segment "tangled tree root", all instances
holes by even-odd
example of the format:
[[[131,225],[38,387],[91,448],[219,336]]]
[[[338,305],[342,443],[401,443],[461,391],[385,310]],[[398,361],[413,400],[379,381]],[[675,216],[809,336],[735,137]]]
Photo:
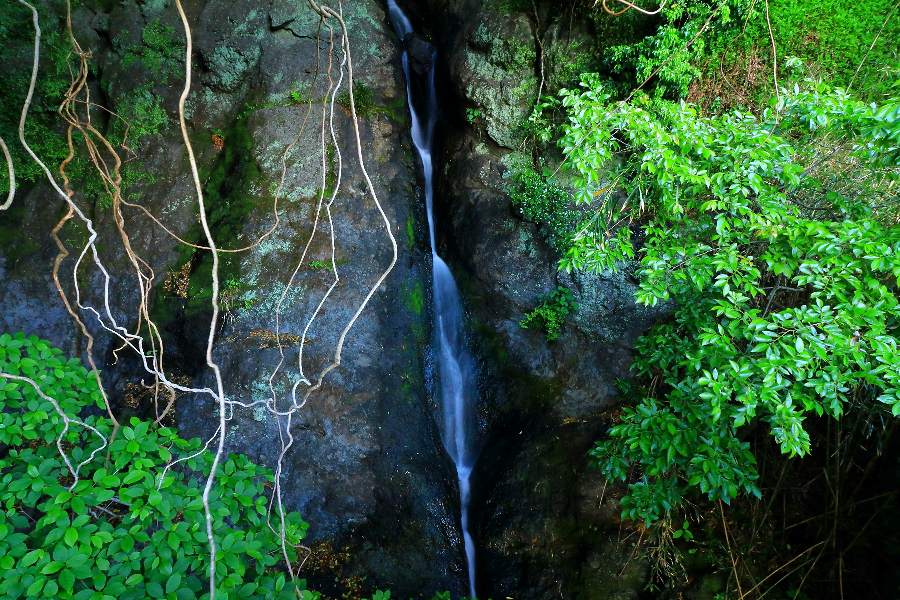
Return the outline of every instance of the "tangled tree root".
[[[67,155],[58,167],[59,181],[26,142],[25,126],[34,94],[40,63],[41,33],[38,11],[27,0],[16,0],[31,11],[34,34],[32,72],[19,120],[18,135],[23,148],[44,174],[52,190],[63,201],[66,211],[50,232],[58,251],[52,266],[52,279],[64,306],[86,340],[86,356],[116,432],[119,427],[94,357],[95,337],[82,315],[89,314],[99,328],[120,343],[113,356],[126,348],[138,354],[142,368],[152,377],[152,384],[140,383],[151,392],[157,423],[171,411],[178,391],[211,397],[217,404],[218,428],[195,455],[215,445],[213,461],[202,494],[210,556],[210,597],[214,599],[217,551],[209,500],[223,456],[227,425],[236,406],[251,407],[261,403],[276,420],[281,446],[275,470],[276,479],[268,511],[278,513],[277,529],[287,570],[293,580],[298,572],[289,561],[281,483],[284,459],[292,445],[291,420],[321,387],[330,373],[341,365],[344,346],[357,321],[397,263],[398,245],[365,165],[353,83],[353,63],[349,37],[340,0],[336,8],[308,0],[308,5],[320,18],[317,47],[323,26],[328,30],[328,93],[323,97],[320,127],[321,185],[311,230],[297,264],[276,304],[274,337],[281,358],[269,377],[270,399],[249,403],[228,399],[221,370],[214,358],[216,336],[221,310],[220,254],[246,252],[261,244],[278,229],[280,222],[278,203],[288,172],[287,157],[301,137],[313,108],[311,99],[298,134],[282,153],[280,178],[273,201],[273,223],[251,243],[238,248],[219,248],[209,223],[198,166],[189,137],[184,108],[192,83],[193,38],[190,24],[181,1],[174,2],[185,33],[184,84],[178,102],[178,120],[196,194],[199,218],[205,244],[187,242],[147,209],[124,198],[122,187],[122,160],[117,149],[92,123],[91,108],[100,108],[117,120],[121,117],[91,101],[88,79],[90,53],[82,48],[73,33],[70,2],[66,1],[66,26],[77,67],[72,73],[72,80],[58,111],[66,126]],[[340,281],[336,258],[337,243],[332,208],[340,191],[344,167],[334,120],[335,103],[346,76],[356,155],[371,199],[383,223],[392,251],[390,263],[382,270],[340,332],[330,361],[312,378],[304,373],[304,351],[312,327]],[[138,254],[129,235],[122,206],[137,209],[180,244],[212,254],[211,309],[205,352],[206,365],[214,375],[216,389],[193,387],[170,378],[164,365],[164,339],[150,316],[150,299],[156,276],[150,264]],[[121,248],[125,251],[137,292],[136,315],[133,329],[118,323],[110,302],[112,277],[97,248],[99,233],[88,213],[80,207],[67,171],[79,149],[83,149],[111,202],[113,221]],[[331,282],[307,320],[299,339],[297,366],[286,409],[282,409],[274,383],[285,363],[283,340],[293,336],[280,330],[285,301],[318,233],[323,209],[328,222]],[[64,425],[56,445],[76,485],[80,469],[106,447],[109,441],[95,428],[68,414],[30,378],[0,372],[0,377],[32,386],[41,398],[51,404]],[[61,442],[71,425],[85,427],[100,437],[102,443],[82,462],[73,466]],[[72,299],[59,276],[63,263],[72,255],[59,234],[73,220],[86,228],[89,236],[75,257],[71,275]],[[92,290],[103,298],[98,308],[89,303],[78,279],[83,266],[95,268],[101,275],[100,288]],[[6,142],[0,138],[0,145],[9,173],[10,190],[0,210],[9,209],[16,193],[15,170]],[[336,183],[326,199],[328,148],[335,149]],[[341,56],[336,79],[333,75],[334,23],[338,25]],[[160,475],[160,483],[169,469],[193,456],[187,456],[168,462]],[[160,396],[168,396],[161,411]]]

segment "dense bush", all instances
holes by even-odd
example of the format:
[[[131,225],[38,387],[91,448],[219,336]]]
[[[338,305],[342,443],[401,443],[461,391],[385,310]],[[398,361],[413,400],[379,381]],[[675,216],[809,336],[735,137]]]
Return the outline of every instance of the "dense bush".
[[[162,598],[183,599],[208,597],[209,552],[199,479],[205,479],[213,457],[201,449],[199,440],[183,440],[172,430],[133,418],[114,433],[94,378],[77,360],[64,358],[62,352],[39,338],[0,334],[0,373],[29,377],[71,418],[80,418],[66,429],[59,413],[26,382],[0,378],[0,595],[4,598],[37,597],[92,599]],[[230,455],[221,466],[210,500],[217,543],[217,598],[296,598],[295,585],[284,577],[277,516],[268,522],[268,501],[262,488],[273,480],[271,472],[238,455]],[[292,561],[296,559],[296,547],[308,528],[297,513],[287,514],[287,554]],[[63,453],[77,473],[77,482],[66,464]],[[309,591],[300,592],[306,598],[316,597]],[[183,461],[165,469],[175,458]]]
[[[19,186],[43,177],[39,168],[30,158],[18,142],[18,122],[30,81],[34,31],[31,24],[31,12],[17,1],[0,4],[0,44],[5,48],[4,59],[0,67],[0,76],[4,83],[0,93],[0,135],[6,143],[15,165]],[[47,20],[55,25],[45,28],[42,38],[42,77],[38,80],[30,109],[30,117],[25,126],[25,134],[37,155],[49,164],[58,165],[67,155],[66,139],[55,129],[60,117],[55,113],[70,83],[70,45],[64,29],[57,20]],[[6,164],[0,156],[0,193],[5,196],[9,186]],[[42,7],[40,11],[43,19],[49,12]]]
[[[622,504],[625,517],[655,521],[697,489],[712,500],[729,501],[741,493],[759,494],[754,457],[742,433],[750,425],[765,426],[787,456],[805,455],[811,443],[803,421],[810,415],[840,417],[849,411],[885,411],[900,415],[900,355],[898,351],[900,251],[896,189],[900,164],[900,104],[895,100],[880,106],[858,102],[842,91],[810,83],[808,89],[781,90],[781,102],[759,119],[743,112],[704,117],[689,105],[636,96],[633,102],[615,102],[595,77],[586,77],[583,89],[563,93],[570,120],[560,143],[580,183],[579,202],[590,204],[602,198],[595,220],[607,226],[578,232],[562,263],[565,268],[614,269],[635,257],[639,262],[638,302],[649,305],[674,300],[674,319],[652,329],[638,344],[634,371],[648,384],[638,388],[636,401],[593,452],[594,460],[607,476],[629,482],[629,493]],[[641,245],[632,241],[632,223],[640,223]]]
[[[650,79],[647,88],[653,95],[670,98],[686,98],[693,83],[703,76],[723,76],[731,81],[726,88],[743,100],[755,97],[760,90],[771,92],[773,87],[770,27],[781,69],[787,57],[800,57],[816,75],[845,86],[854,83],[854,89],[867,98],[883,99],[896,91],[898,64],[896,41],[900,27],[892,0],[864,0],[856,3],[839,0],[771,0],[767,2],[747,0],[673,0],[661,4],[658,26],[652,27],[650,34],[632,43],[614,44],[604,55],[610,72],[625,91]],[[633,11],[618,18],[652,20]]]

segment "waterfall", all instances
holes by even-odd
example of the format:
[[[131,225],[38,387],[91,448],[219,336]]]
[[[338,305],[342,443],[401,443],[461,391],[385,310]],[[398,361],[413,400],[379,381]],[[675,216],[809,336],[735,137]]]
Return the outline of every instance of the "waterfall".
[[[445,449],[456,467],[460,497],[460,518],[467,562],[470,596],[475,598],[475,545],[469,530],[470,478],[476,457],[472,435],[474,428],[474,404],[476,400],[476,390],[474,362],[466,346],[464,331],[464,315],[456,282],[448,266],[437,252],[433,203],[433,139],[438,112],[433,55],[428,70],[423,105],[415,102],[409,52],[406,43],[413,31],[409,20],[394,0],[387,0],[391,23],[403,43],[402,62],[411,117],[411,135],[422,164],[426,207],[433,266],[434,348],[438,367],[442,441]]]

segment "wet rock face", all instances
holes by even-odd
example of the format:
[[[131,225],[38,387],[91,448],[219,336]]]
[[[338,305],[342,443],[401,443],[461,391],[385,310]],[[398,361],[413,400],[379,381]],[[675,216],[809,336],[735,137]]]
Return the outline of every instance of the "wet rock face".
[[[282,450],[277,422],[260,404],[274,395],[281,411],[290,407],[334,360],[337,344],[342,340],[341,362],[291,420],[292,444],[284,455],[283,491],[287,508],[299,510],[310,523],[309,542],[316,550],[303,577],[332,596],[390,586],[399,598],[446,589],[459,591],[465,579],[455,508],[455,478],[443,453],[425,380],[431,321],[427,313],[430,266],[425,221],[410,142],[398,48],[380,1],[361,0],[343,4],[353,64],[353,96],[360,119],[361,166],[350,110],[349,75],[345,70],[339,91],[333,92],[343,57],[338,24],[322,25],[304,2],[211,0],[185,3],[194,33],[194,83],[187,106],[190,133],[198,159],[211,226],[220,249],[248,246],[272,228],[276,201],[280,226],[248,252],[221,255],[222,314],[214,357],[223,370],[227,398],[255,406],[235,409],[228,424],[227,448],[274,467]],[[115,109],[138,97],[158,98],[166,123],[131,148],[136,182],[128,188],[129,200],[145,207],[178,236],[205,245],[197,223],[197,205],[175,113],[181,85],[183,43],[179,17],[167,2],[122,2],[107,11],[78,8],[75,34],[94,52],[96,94]],[[165,363],[173,377],[200,387],[214,384],[203,357],[209,322],[210,253],[182,246],[141,212],[126,206],[124,216],[135,250],[155,271],[151,312],[166,341]],[[13,309],[2,311],[0,329],[35,333],[77,353],[85,347],[60,302],[49,275],[55,251],[48,233],[60,214],[61,202],[41,184],[18,195],[16,218],[35,251],[18,253],[14,237],[0,238],[0,302]],[[111,310],[124,327],[135,328],[137,295],[132,267],[122,253],[110,212],[95,196],[76,196],[101,231],[101,254],[109,266]],[[96,355],[114,398],[125,411],[125,389],[141,380],[137,362],[88,317],[84,318],[97,337]],[[216,408],[208,396],[181,395],[177,401],[176,423],[185,435],[209,437],[218,423]],[[87,263],[79,272],[85,303],[102,304],[101,274]],[[397,264],[351,326],[357,310],[393,258],[396,243]],[[76,254],[84,232],[68,224],[62,233]],[[72,295],[72,257],[63,264],[64,287]],[[339,279],[324,304],[319,305],[333,282],[331,237]],[[335,100],[333,119],[321,105],[332,96]],[[365,176],[391,225],[386,227]],[[279,316],[282,350],[276,344],[276,312]]]
[[[606,428],[606,412],[618,401],[616,379],[627,377],[633,343],[662,313],[639,308],[634,302],[635,282],[626,274],[561,274],[556,268],[558,257],[544,242],[537,227],[520,219],[506,194],[508,168],[523,146],[522,123],[530,112],[540,84],[537,39],[543,39],[546,82],[565,84],[567,61],[550,59],[570,55],[594,43],[589,26],[538,3],[539,16],[512,11],[497,2],[474,3],[463,0],[434,0],[427,5],[441,18],[433,18],[453,93],[453,124],[445,133],[446,153],[438,197],[444,241],[465,296],[475,348],[480,357],[480,411],[484,446],[475,472],[473,506],[483,595],[490,597],[541,598],[633,598],[641,588],[645,569],[638,562],[623,570],[627,560],[616,542],[619,519],[604,481],[588,468],[587,453]],[[549,343],[541,331],[521,329],[519,321],[543,301],[558,285],[570,288],[579,307],[568,319],[559,340]]]

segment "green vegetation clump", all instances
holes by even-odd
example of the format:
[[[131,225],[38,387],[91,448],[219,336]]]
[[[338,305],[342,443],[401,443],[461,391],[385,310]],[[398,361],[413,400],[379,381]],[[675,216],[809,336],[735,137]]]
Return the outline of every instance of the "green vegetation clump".
[[[44,6],[37,6],[42,25],[40,67],[35,94],[25,126],[25,137],[37,155],[54,171],[68,153],[63,123],[57,112],[76,66],[69,38],[59,14]],[[44,174],[18,142],[18,120],[28,87],[34,35],[30,11],[16,3],[6,3],[0,9],[0,42],[8,51],[8,58],[0,68],[5,84],[0,95],[0,134],[7,142],[15,166],[18,185],[24,186],[41,179]],[[105,134],[111,143],[124,155],[124,146],[134,151],[147,136],[159,133],[170,120],[151,83],[144,83],[121,95],[113,109],[120,118],[112,118]],[[174,36],[174,30],[152,22],[142,33],[142,45],[124,49],[123,64],[141,63],[154,76],[164,76],[165,82],[177,73],[183,46]],[[67,169],[67,174],[86,197],[93,199],[102,207],[109,207],[110,201],[80,143],[80,137],[75,136],[76,156]],[[127,164],[123,168],[123,178],[132,184],[148,180],[148,175]],[[7,171],[4,167],[0,172],[0,190],[8,189]]]
[[[510,183],[507,190],[513,205],[524,219],[539,225],[544,236],[553,249],[561,253],[568,248],[573,228],[578,220],[578,212],[572,208],[569,193],[556,182],[551,173],[540,173],[533,166],[526,164],[515,164],[510,171],[508,178]]]
[[[235,278],[229,278],[222,283],[220,299],[223,310],[227,312],[233,312],[239,309],[248,310],[256,304],[256,295],[255,290],[251,289],[242,281]]]
[[[407,219],[405,225],[405,231],[407,248],[411,250],[415,248],[416,242],[416,238],[415,225],[414,220],[412,214]]]
[[[291,90],[288,95],[289,104],[297,106],[309,104],[312,100],[304,86],[298,85]]]
[[[353,103],[355,107],[357,115],[364,118],[370,118],[378,114],[382,110],[377,104],[375,98],[375,94],[371,87],[362,83],[354,83],[353,90]],[[351,109],[350,92],[345,90],[337,95],[336,102],[347,110]]]
[[[215,240],[223,247],[240,245],[247,218],[258,201],[253,190],[260,184],[261,172],[254,154],[254,141],[247,127],[247,118],[239,118],[232,126],[223,132],[223,146],[211,168],[200,171],[209,222]],[[166,293],[163,285],[157,288],[159,294],[153,308],[154,318],[167,325],[184,312],[193,316],[208,310],[212,292],[211,285],[212,258],[210,253],[181,245],[178,264],[190,263],[190,279],[185,299]],[[247,289],[241,283],[241,257],[232,253],[222,255],[219,274],[223,282],[233,281],[236,287],[233,291],[234,308],[249,308],[254,300],[238,300]],[[195,224],[187,233],[187,239],[202,244],[203,234],[199,224]]]
[[[120,41],[114,39],[114,43],[122,50],[122,66],[127,67],[139,64],[156,77],[162,76],[166,80],[173,78],[179,74],[183,63],[184,49],[184,41],[182,36],[171,27],[153,19],[141,32],[141,43],[137,45],[124,46]]]
[[[769,25],[770,21],[781,70],[785,70],[789,57],[797,57],[806,65],[811,74],[829,81],[835,86],[851,86],[858,97],[878,101],[896,93],[900,62],[896,40],[900,39],[900,17],[892,0],[863,0],[856,2],[837,0],[769,0],[769,19],[767,23],[764,3],[757,2],[753,11],[736,21],[742,25],[712,37],[709,43],[711,60],[701,66],[707,74],[713,76],[720,70],[736,79],[746,71],[749,63],[763,61],[759,74],[748,78],[749,85],[768,95],[773,89]],[[755,90],[741,90],[746,94]]]
[[[201,440],[183,440],[171,429],[134,418],[115,431],[108,417],[94,377],[76,359],[67,359],[46,341],[20,334],[0,334],[0,372],[30,378],[71,418],[81,419],[65,427],[60,415],[25,382],[0,378],[0,444],[5,449],[0,461],[0,596],[7,598],[155,598],[186,599],[207,597],[209,557],[201,490],[212,461],[211,452],[201,450]],[[317,597],[284,577],[280,537],[270,528],[263,486],[272,481],[272,473],[240,455],[229,455],[220,466],[210,500],[218,549],[216,568],[217,596],[282,598]],[[286,514],[287,558],[297,560],[296,548],[308,528],[297,513]],[[64,461],[62,451],[78,474],[77,481]]]
[[[639,93],[631,102],[614,102],[596,77],[586,77],[582,89],[565,91],[563,101],[570,119],[560,144],[579,181],[578,202],[589,204],[604,196],[596,221],[610,223],[623,214],[630,222],[577,236],[563,260],[563,268],[612,269],[633,258],[639,261],[637,301],[645,306],[674,300],[674,317],[640,338],[633,370],[638,378],[636,399],[591,454],[608,478],[629,482],[622,508],[626,518],[655,522],[698,493],[713,501],[729,502],[741,494],[760,495],[755,458],[744,432],[752,426],[766,429],[786,457],[807,455],[813,445],[804,421],[825,415],[838,420],[849,411],[900,416],[900,362],[898,349],[900,250],[896,188],[900,163],[900,103],[866,104],[837,89],[812,82],[781,92],[780,101],[760,118],[741,112],[705,117],[689,104],[655,100]],[[618,187],[624,202],[602,190]],[[632,240],[632,225],[640,231],[640,246]]]
[[[556,288],[538,307],[526,314],[519,324],[523,329],[536,328],[542,328],[548,341],[554,341],[559,338],[566,319],[571,312],[576,309],[577,305],[570,289],[566,287],[561,286]]]
[[[159,134],[169,122],[169,117],[162,105],[162,100],[160,96],[152,91],[154,87],[148,83],[137,87],[124,96],[118,105],[119,115],[123,118],[114,122],[113,141],[136,146],[148,136]]]
[[[0,79],[3,83],[0,93],[0,134],[7,144],[15,166],[17,183],[20,186],[42,179],[43,173],[18,142],[18,122],[30,81],[34,31],[29,10],[15,1],[0,4],[0,44],[4,49],[4,59],[0,65]],[[56,111],[69,85],[71,68],[69,41],[63,24],[56,15],[41,5],[36,7],[44,27],[41,42],[41,69],[25,128],[25,137],[34,151],[51,169],[62,162],[68,152],[65,137],[58,128],[59,118]],[[0,195],[5,198],[9,183],[5,162],[0,157]]]
[[[425,306],[425,292],[424,287],[421,281],[415,281],[414,283],[410,284],[404,297],[404,303],[409,310],[416,315],[420,315],[424,312]]]
[[[702,73],[700,65],[710,57],[709,39],[721,34],[735,31],[740,25],[740,21],[734,17],[745,14],[753,4],[753,0],[671,0],[663,5],[658,17],[660,22],[653,32],[636,42],[614,45],[608,49],[605,56],[610,72],[624,91],[628,90],[653,78],[652,93],[661,97],[677,98],[686,96],[692,82]],[[627,15],[641,20],[641,16]]]

